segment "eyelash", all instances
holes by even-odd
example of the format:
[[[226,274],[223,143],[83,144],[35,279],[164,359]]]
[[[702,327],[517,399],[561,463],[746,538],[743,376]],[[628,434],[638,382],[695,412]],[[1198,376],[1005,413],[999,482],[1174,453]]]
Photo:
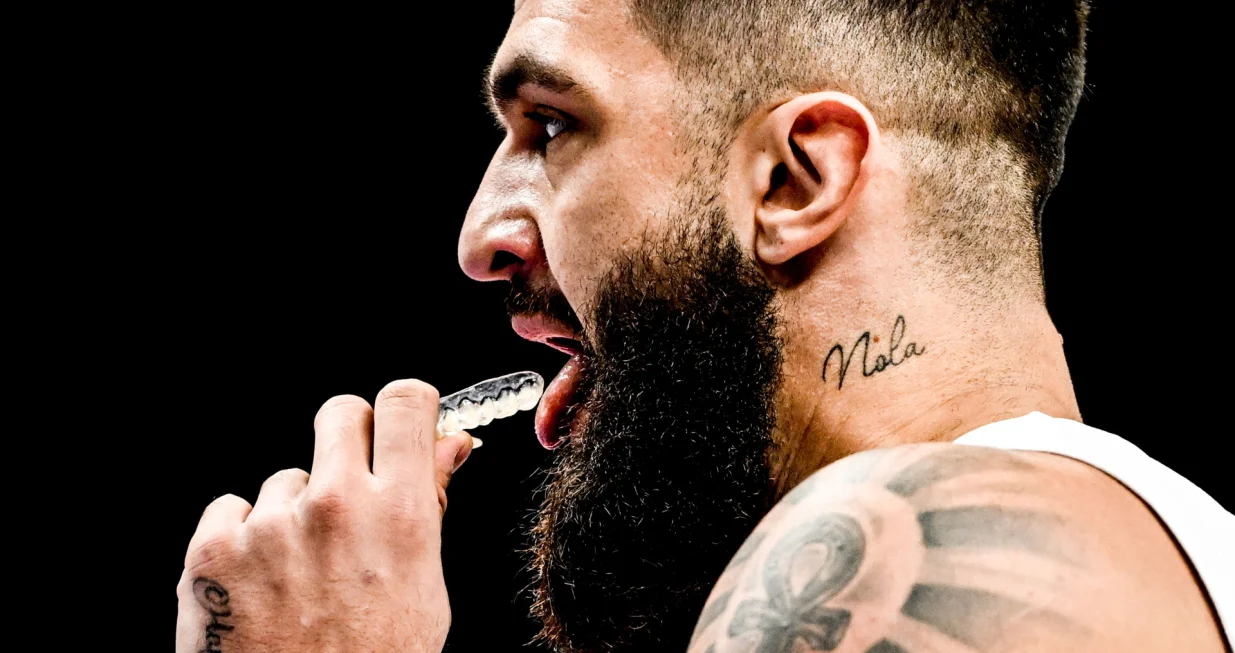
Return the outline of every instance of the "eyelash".
[[[542,126],[544,130],[544,136],[542,144],[546,144],[559,136],[563,133],[571,130],[574,127],[571,121],[558,115],[552,115],[548,113],[539,111],[534,111],[523,114],[526,118]],[[553,132],[554,128],[558,131]]]

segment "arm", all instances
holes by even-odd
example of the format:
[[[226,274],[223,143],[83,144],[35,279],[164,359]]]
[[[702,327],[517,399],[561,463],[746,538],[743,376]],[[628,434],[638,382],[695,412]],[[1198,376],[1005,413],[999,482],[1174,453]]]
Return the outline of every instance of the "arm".
[[[844,653],[938,653],[1070,651],[1222,651],[1221,638],[1203,623],[1208,614],[1173,544],[1136,498],[1096,470],[1060,457],[949,445],[922,445],[858,454],[817,473],[788,495],[762,522],[724,572],[703,611],[689,650],[694,653],[838,651]]]

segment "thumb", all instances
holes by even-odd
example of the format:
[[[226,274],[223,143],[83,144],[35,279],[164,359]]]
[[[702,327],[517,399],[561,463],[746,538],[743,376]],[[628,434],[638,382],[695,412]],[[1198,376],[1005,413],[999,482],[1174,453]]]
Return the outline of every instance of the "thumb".
[[[465,432],[436,440],[434,462],[436,483],[443,513],[445,509],[445,500],[444,491],[448,486],[453,474],[467,459],[479,441]]]

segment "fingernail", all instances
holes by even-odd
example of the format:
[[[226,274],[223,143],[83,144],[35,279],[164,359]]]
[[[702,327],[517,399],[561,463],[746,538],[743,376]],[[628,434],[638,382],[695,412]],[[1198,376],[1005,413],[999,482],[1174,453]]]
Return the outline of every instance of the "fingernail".
[[[482,440],[473,436],[472,438],[473,446],[472,448],[475,449],[480,448],[483,444]]]

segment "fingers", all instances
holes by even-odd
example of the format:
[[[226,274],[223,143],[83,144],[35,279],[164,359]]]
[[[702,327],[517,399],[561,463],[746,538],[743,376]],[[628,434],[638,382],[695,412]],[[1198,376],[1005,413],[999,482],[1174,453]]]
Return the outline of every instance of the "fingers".
[[[438,441],[435,448],[434,465],[436,482],[443,488],[448,487],[451,477],[462,465],[470,455],[474,447],[475,439],[466,433],[461,433]]]
[[[315,445],[311,473],[312,482],[336,482],[348,476],[368,473],[372,443],[373,411],[368,402],[358,397],[345,395],[331,398],[320,408],[315,419]]]
[[[252,506],[246,501],[238,496],[229,494],[219,497],[209,504],[203,513],[189,546],[190,552],[200,549],[205,548],[208,543],[221,540],[236,532],[252,510]]]
[[[462,465],[470,455],[474,447],[475,439],[466,433],[462,433],[436,441],[434,460],[435,483],[437,487],[440,511],[443,516],[446,509],[446,497],[445,490],[449,485],[452,476]]]
[[[258,498],[253,507],[252,514],[258,514],[279,508],[298,497],[307,485],[309,480],[309,474],[301,469],[287,469],[276,473],[270,477],[263,483]]]
[[[230,528],[237,524],[242,523],[251,511],[252,507],[247,501],[233,494],[228,494],[217,498],[206,508],[199,522],[198,530],[216,530],[224,528]]]
[[[432,479],[439,395],[432,386],[417,380],[404,380],[390,383],[378,393],[374,411],[373,474],[394,481],[416,483]]]

